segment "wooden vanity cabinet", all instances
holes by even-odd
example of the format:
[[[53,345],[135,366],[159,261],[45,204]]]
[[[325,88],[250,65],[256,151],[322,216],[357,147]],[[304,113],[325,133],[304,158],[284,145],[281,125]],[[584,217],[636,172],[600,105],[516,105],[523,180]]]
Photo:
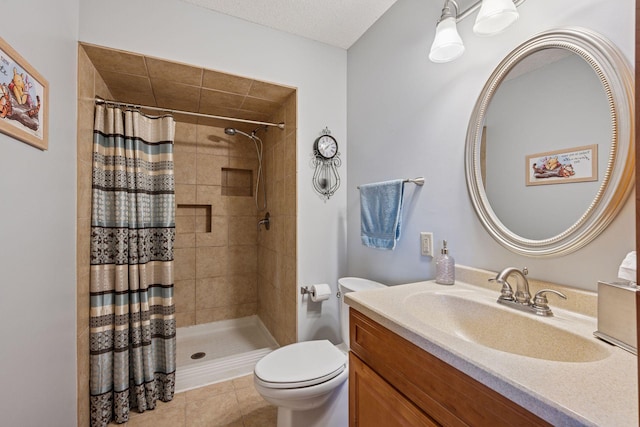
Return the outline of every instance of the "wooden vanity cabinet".
[[[350,427],[439,426],[552,426],[550,424],[498,393],[425,351],[352,308],[350,314],[349,423]]]

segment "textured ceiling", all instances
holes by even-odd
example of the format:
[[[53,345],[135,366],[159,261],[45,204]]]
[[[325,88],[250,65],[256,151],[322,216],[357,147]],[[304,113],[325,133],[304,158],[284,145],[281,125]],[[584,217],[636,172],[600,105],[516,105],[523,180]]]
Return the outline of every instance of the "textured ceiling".
[[[265,26],[301,36],[345,49],[347,49],[361,37],[372,24],[394,4],[397,0],[183,0],[215,11]]]

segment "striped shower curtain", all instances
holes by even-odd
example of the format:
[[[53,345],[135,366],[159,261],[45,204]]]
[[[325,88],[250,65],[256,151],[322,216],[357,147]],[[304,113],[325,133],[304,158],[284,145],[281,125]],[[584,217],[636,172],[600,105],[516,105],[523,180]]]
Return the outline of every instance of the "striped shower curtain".
[[[96,105],[93,148],[91,235],[90,338],[90,383],[91,421],[92,427],[105,426],[111,421],[122,423],[128,420],[130,408],[141,412],[155,407],[157,400],[169,401],[173,398],[176,366],[175,357],[175,308],[173,300],[173,247],[175,235],[175,205],[173,165],[173,143],[175,124],[172,116],[148,117],[136,111],[127,111],[103,105]]]

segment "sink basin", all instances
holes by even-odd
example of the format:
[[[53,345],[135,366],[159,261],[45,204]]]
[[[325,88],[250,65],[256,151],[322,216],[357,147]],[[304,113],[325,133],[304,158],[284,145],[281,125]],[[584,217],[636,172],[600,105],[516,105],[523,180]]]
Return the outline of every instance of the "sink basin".
[[[589,362],[601,360],[609,356],[609,351],[598,341],[549,324],[558,319],[544,321],[533,314],[524,313],[500,305],[493,301],[475,297],[473,293],[461,292],[457,295],[454,290],[446,292],[421,292],[407,296],[405,300],[407,312],[420,321],[460,339],[504,352],[539,359],[564,362]]]

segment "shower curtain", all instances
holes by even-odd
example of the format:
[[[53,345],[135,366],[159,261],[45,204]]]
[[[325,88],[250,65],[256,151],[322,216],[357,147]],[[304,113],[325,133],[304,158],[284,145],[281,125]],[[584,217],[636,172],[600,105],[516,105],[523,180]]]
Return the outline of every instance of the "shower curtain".
[[[157,400],[171,401],[174,393],[176,361],[176,339],[175,310],[173,299],[173,247],[175,235],[175,205],[173,165],[173,143],[175,123],[171,116],[153,117],[104,105],[96,105],[93,148],[91,233],[90,338],[91,427],[105,426],[111,421],[122,423],[128,420],[129,410],[135,408],[140,412],[154,408]]]

